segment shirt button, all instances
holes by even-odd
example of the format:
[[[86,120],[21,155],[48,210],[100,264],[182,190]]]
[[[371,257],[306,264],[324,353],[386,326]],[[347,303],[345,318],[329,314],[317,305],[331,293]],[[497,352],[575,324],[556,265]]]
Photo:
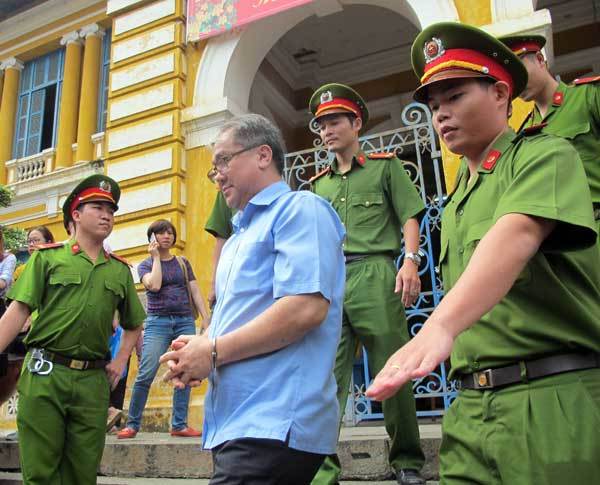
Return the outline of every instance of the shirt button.
[[[464,210],[462,209],[461,209],[456,213],[460,216],[462,216],[464,214]]]
[[[240,230],[241,233],[242,231],[242,234],[245,230],[245,229],[243,226]]]
[[[341,198],[340,199],[341,202],[345,202],[346,199],[343,197]]]
[[[347,178],[347,176],[345,175],[341,177],[343,178],[341,179],[346,180]]]
[[[462,248],[459,248],[458,252],[460,253],[458,254],[463,254],[464,252],[464,248],[460,247]]]
[[[472,369],[477,370],[480,368],[480,363],[478,361],[474,361],[472,364]]]
[[[367,200],[365,203],[365,207],[366,205],[368,207],[370,204],[369,200],[368,202]]]

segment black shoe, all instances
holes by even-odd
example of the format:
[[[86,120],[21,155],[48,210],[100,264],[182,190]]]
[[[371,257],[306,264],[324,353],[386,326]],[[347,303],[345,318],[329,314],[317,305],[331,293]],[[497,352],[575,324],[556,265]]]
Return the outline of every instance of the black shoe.
[[[397,480],[400,485],[425,485],[426,483],[425,479],[421,475],[418,470],[410,469],[402,469],[396,472],[396,476]]]

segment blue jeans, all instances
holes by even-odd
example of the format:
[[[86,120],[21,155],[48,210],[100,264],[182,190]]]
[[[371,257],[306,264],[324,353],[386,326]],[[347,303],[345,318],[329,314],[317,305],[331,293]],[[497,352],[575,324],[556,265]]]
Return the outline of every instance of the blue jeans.
[[[150,387],[155,377],[159,367],[159,357],[166,352],[172,341],[181,335],[195,335],[195,324],[192,316],[170,316],[148,315],[145,323],[141,361],[139,366],[138,373],[134,385],[129,410],[127,427],[139,431],[141,423],[142,414],[146,404]],[[173,399],[173,408],[171,421],[173,430],[180,430],[187,427],[187,416],[191,389],[187,387],[182,390],[178,389],[174,390]]]

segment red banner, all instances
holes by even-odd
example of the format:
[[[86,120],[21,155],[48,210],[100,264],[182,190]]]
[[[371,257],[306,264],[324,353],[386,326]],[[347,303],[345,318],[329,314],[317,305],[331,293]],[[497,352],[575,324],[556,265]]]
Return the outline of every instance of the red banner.
[[[313,0],[188,0],[187,23],[187,41],[195,41],[217,35],[229,30],[298,6],[311,2]]]

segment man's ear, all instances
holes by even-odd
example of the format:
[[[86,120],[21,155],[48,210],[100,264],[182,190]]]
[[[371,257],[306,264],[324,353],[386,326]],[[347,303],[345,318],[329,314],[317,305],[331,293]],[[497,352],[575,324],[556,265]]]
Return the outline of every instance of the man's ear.
[[[358,117],[355,117],[353,121],[353,128],[357,130],[359,133],[363,126],[362,119],[363,118]]]
[[[262,169],[266,168],[269,164],[273,162],[273,155],[271,147],[267,145],[261,145],[258,149],[258,154],[259,156],[258,161],[259,167]]]
[[[509,86],[506,82],[502,81],[497,81],[493,86],[496,100],[501,101],[506,100],[506,103],[509,104],[511,103],[510,94],[510,90]]]

